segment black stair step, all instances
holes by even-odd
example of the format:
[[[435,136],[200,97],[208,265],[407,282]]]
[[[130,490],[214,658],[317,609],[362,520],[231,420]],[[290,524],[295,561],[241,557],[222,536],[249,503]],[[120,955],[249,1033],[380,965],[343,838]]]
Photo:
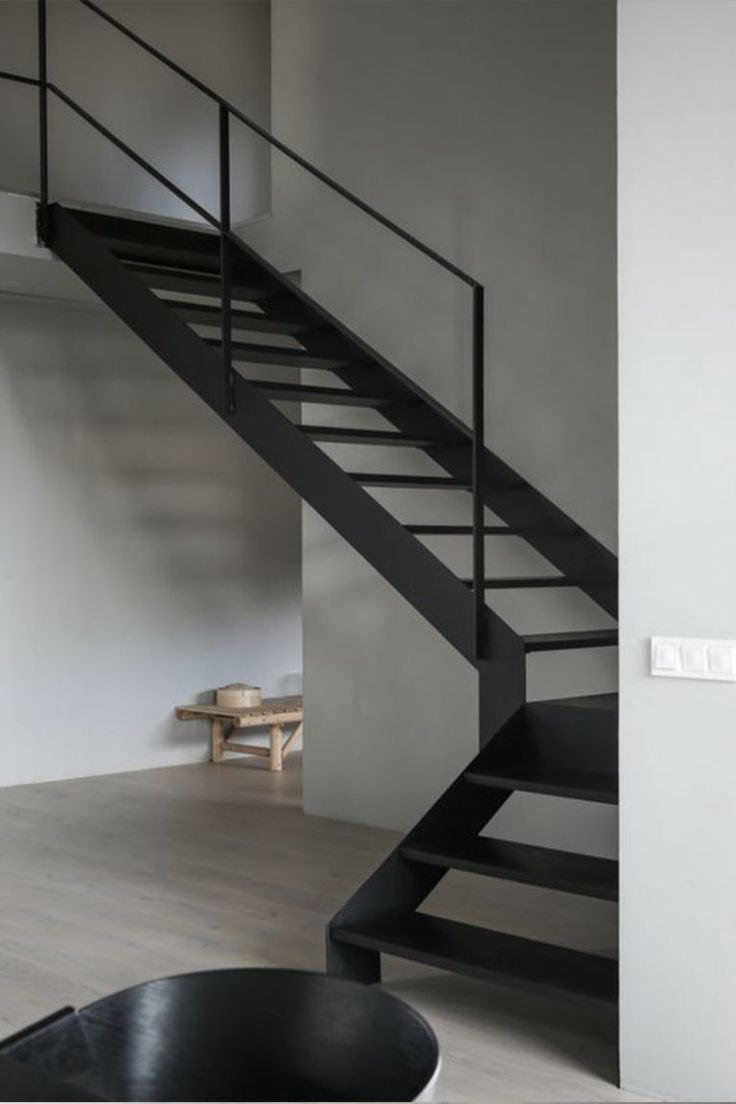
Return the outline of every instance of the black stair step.
[[[299,427],[313,440],[326,442],[367,445],[381,445],[417,448],[424,448],[444,444],[436,439],[405,433],[390,431],[326,427],[306,424]]]
[[[471,485],[468,480],[453,477],[437,476],[388,475],[365,473],[349,473],[355,481],[364,486],[379,487],[396,487],[434,489],[469,489]]]
[[[161,291],[171,291],[220,298],[220,283],[219,276],[205,271],[166,267],[157,265],[123,261],[125,267],[137,276],[153,289]],[[233,299],[248,302],[256,302],[268,296],[267,289],[254,273],[253,278],[235,277],[233,281],[232,293]]]
[[[219,237],[211,236],[206,240],[212,243],[209,248],[204,248],[181,246],[174,247],[161,245],[154,240],[149,244],[141,242],[119,240],[105,236],[105,242],[117,258],[125,262],[137,262],[160,266],[179,267],[212,273],[219,276],[220,265],[219,244]]]
[[[268,365],[282,365],[328,371],[351,366],[344,358],[329,357],[309,353],[302,349],[287,348],[258,343],[233,341],[231,347],[233,361],[247,362]],[[220,350],[221,343],[219,338],[206,338],[206,343]]]
[[[307,385],[248,380],[249,384],[257,389],[269,399],[282,401],[305,402],[345,406],[381,407],[411,401],[394,395],[378,395],[357,390]]]
[[[576,587],[611,585],[616,585],[616,580],[603,577],[573,576],[560,575],[556,576],[524,577],[508,577],[488,578],[484,579],[484,588],[488,590],[513,589]],[[473,586],[473,579],[462,579],[467,586]]]
[[[617,714],[619,705],[619,696],[617,692],[607,692],[591,695],[581,695],[572,697],[551,699],[533,703],[539,708],[545,706],[549,709],[561,709],[594,710]]]
[[[608,900],[616,900],[618,896],[618,865],[615,861],[515,842],[483,837],[476,837],[468,840],[433,844],[404,844],[400,849],[402,855],[408,859],[430,865],[532,884],[571,893]]]
[[[499,789],[538,793],[609,804],[616,804],[618,800],[618,780],[614,775],[597,773],[569,768],[558,768],[541,764],[520,763],[516,764],[495,765],[466,772],[463,776],[468,783]]]
[[[565,529],[524,526],[500,525],[488,525],[483,528],[484,535],[521,537],[528,536],[574,536],[582,531],[576,528]],[[471,524],[411,524],[404,527],[410,532],[416,535],[453,535],[472,536],[474,530]]]
[[[406,530],[415,535],[463,535],[467,534],[472,535],[473,531],[473,526],[466,526],[410,524],[405,526]],[[518,535],[513,529],[504,525],[488,525],[483,527],[483,533],[487,536],[513,536]]]
[[[260,312],[236,308],[231,311],[233,329],[294,336],[304,331],[305,326],[296,322],[271,318]],[[220,327],[222,314],[219,304],[195,303],[179,300],[162,298],[163,302],[177,313],[187,323]]]
[[[618,632],[615,628],[614,629],[588,630],[553,633],[532,634],[523,636],[526,652],[534,652],[558,650],[566,650],[618,646]]]
[[[210,229],[200,229],[141,218],[134,218],[79,210],[74,212],[75,218],[84,224],[87,229],[102,239],[109,250],[120,259],[138,260],[169,266],[183,266],[219,271],[220,257],[220,235]]]
[[[535,990],[544,988],[609,1002],[616,1001],[618,986],[618,964],[612,959],[420,913],[408,916],[331,928],[332,938],[339,942],[423,963],[441,969],[453,971],[485,980],[511,982]]]

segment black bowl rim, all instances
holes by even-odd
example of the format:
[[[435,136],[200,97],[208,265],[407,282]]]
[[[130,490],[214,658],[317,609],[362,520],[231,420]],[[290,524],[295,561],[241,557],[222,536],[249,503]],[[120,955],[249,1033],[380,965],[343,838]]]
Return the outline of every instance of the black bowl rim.
[[[149,979],[110,993],[84,1006],[78,1010],[80,1014],[97,1008],[112,998],[119,997],[159,982],[176,981],[190,978],[226,974],[272,974],[281,976],[306,977],[327,985],[338,986],[354,990],[367,990],[380,994],[380,998],[402,1007],[425,1030],[433,1055],[432,1070],[420,1091],[420,1095],[436,1077],[440,1066],[441,1054],[438,1040],[435,1031],[424,1015],[406,1001],[385,989],[380,985],[370,985],[347,978],[340,977],[316,971],[276,967],[258,967],[240,966],[190,971],[179,974],[167,975]]]

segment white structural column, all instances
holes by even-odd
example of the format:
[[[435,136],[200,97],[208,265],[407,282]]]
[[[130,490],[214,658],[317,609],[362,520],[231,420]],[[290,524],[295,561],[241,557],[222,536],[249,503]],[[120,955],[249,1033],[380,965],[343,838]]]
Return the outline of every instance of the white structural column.
[[[724,0],[621,0],[619,7],[619,202],[621,541],[622,645],[621,649],[622,1071],[624,1085],[674,1100],[736,1100],[736,887],[732,856],[736,830],[736,687],[733,683],[649,677],[647,640],[655,635],[727,638],[736,636],[736,596],[733,572],[736,520],[736,3]]]

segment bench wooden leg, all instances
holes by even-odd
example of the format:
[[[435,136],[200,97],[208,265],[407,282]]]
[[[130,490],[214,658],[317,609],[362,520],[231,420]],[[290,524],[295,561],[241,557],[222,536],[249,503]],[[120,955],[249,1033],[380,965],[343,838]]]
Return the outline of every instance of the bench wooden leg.
[[[282,758],[285,758],[302,733],[303,729],[303,722],[296,725],[291,734],[284,743],[282,750]]]
[[[279,725],[273,725],[270,729],[270,767],[271,771],[278,772],[282,770],[283,763],[282,744],[282,727]]]
[[[213,719],[211,723],[211,762],[222,762],[224,754],[223,746],[224,740],[223,721],[219,719]]]

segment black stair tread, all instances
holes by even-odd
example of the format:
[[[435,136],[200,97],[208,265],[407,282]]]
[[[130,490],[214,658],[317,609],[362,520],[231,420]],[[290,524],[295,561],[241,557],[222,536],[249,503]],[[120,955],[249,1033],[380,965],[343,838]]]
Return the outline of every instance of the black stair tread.
[[[302,349],[281,347],[260,343],[233,341],[231,347],[233,360],[251,362],[261,364],[287,365],[328,371],[351,366],[347,359],[310,353]],[[220,350],[221,346],[220,337],[205,339],[206,343]],[[352,362],[356,367],[358,362]]]
[[[550,575],[535,577],[508,577],[486,578],[484,582],[484,589],[511,589],[576,587],[610,585],[616,585],[616,580],[608,577],[573,576],[561,575],[555,576]],[[473,586],[473,579],[462,579],[467,586]]]
[[[434,489],[469,489],[471,485],[469,481],[464,479],[445,476],[424,476],[392,474],[388,475],[367,473],[349,473],[354,480],[364,486],[383,487],[398,487]]]
[[[260,312],[256,311],[234,308],[231,312],[233,328],[237,330],[249,330],[265,333],[272,333],[293,336],[304,331],[305,325],[293,321],[271,318]],[[189,302],[183,299],[169,299],[162,297],[161,301],[179,314],[185,322],[193,324],[220,326],[222,314],[220,304]]]
[[[123,261],[127,269],[139,277],[151,288],[162,291],[172,291],[219,298],[220,294],[220,281],[218,275],[202,271]],[[235,300],[255,302],[267,297],[269,293],[264,281],[260,281],[255,273],[250,277],[237,276],[233,279],[232,294]]]
[[[609,1002],[616,1001],[618,986],[618,963],[608,958],[420,913],[385,920],[357,923],[332,927],[331,934],[336,941],[424,963],[431,966],[489,980],[508,981],[535,989],[542,987]]]
[[[418,524],[410,524],[405,526],[406,530],[415,535],[447,535],[464,534],[466,530],[470,536],[473,532],[472,526],[441,526]],[[518,535],[512,528],[505,525],[487,525],[482,528],[485,536],[514,536]]]
[[[210,298],[218,301],[215,305],[219,308],[221,285],[219,275],[205,270],[121,260],[127,269],[136,274],[155,291],[171,291]],[[234,301],[253,302],[268,298],[269,292],[265,278],[255,271],[246,275],[241,273],[233,278],[232,287],[232,297]]]
[[[463,776],[468,783],[502,789],[518,790],[610,804],[616,804],[618,800],[618,779],[613,775],[576,770],[568,768],[561,769],[543,765],[523,762],[516,764],[494,765],[465,772]]]
[[[427,864],[532,884],[602,899],[616,900],[618,895],[618,865],[615,861],[511,841],[500,840],[480,836],[465,840],[418,844],[407,843],[400,847],[401,854],[409,859]]]
[[[552,707],[602,710],[616,712],[619,705],[619,697],[618,692],[603,693],[563,698],[545,699],[537,700],[528,704],[537,706]]]
[[[206,230],[196,230],[150,220],[132,219],[93,212],[76,210],[73,215],[96,235],[119,260],[134,261],[174,267],[186,267],[219,273],[220,266],[220,234]]]
[[[394,395],[378,395],[357,390],[307,385],[249,380],[249,384],[257,389],[268,398],[281,401],[308,402],[335,405],[354,405],[372,407],[385,406],[412,400]]]
[[[141,250],[158,258],[186,256],[200,263],[214,258],[219,265],[220,247],[220,234],[210,228],[186,225],[142,217],[130,217],[122,215],[75,209],[74,216],[92,232],[103,239],[112,252]]]
[[[142,242],[125,241],[104,236],[105,242],[118,259],[127,262],[138,262],[171,267],[180,267],[200,270],[218,274],[220,269],[219,238],[214,238],[214,248],[203,249],[187,247],[175,247],[163,246],[154,241],[149,244]]]
[[[586,630],[552,633],[533,634],[523,635],[526,652],[534,652],[554,650],[567,650],[587,648],[617,646],[618,642],[618,632],[615,628],[601,630]]]
[[[483,530],[485,535],[500,536],[552,536],[556,537],[576,535],[582,531],[578,529],[545,528],[541,526],[486,525]],[[404,527],[410,532],[416,535],[463,535],[472,536],[474,530],[472,524],[409,524]]]
[[[444,443],[425,436],[392,431],[359,429],[332,427],[304,424],[299,427],[313,440],[331,443],[338,443],[397,446],[419,448],[426,448]]]

